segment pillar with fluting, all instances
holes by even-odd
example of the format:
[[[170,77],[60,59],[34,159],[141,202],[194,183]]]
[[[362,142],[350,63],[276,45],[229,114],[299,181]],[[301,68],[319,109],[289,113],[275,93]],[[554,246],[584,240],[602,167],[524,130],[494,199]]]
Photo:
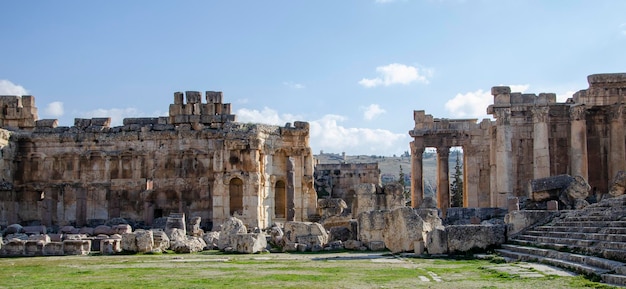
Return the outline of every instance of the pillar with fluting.
[[[417,144],[416,146],[416,141],[410,142],[411,152],[411,206],[414,208],[418,208],[423,201],[423,153],[425,148]]]
[[[438,207],[442,210],[442,214],[445,218],[447,209],[450,205],[449,180],[449,147],[437,147],[437,201]]]
[[[609,183],[616,176],[619,171],[626,170],[626,149],[624,129],[623,108],[623,104],[615,104],[610,108],[609,117],[610,134],[609,163]]]
[[[571,165],[570,174],[574,176],[581,176],[586,180],[588,180],[588,167],[587,144],[586,117],[585,119],[586,109],[584,105],[576,105],[571,107],[570,108],[570,130],[571,134],[570,145],[570,163]]]
[[[549,129],[548,125],[549,111],[549,106],[538,106],[532,108],[533,126],[533,178],[536,179],[548,177],[550,176],[550,166],[549,143]]]

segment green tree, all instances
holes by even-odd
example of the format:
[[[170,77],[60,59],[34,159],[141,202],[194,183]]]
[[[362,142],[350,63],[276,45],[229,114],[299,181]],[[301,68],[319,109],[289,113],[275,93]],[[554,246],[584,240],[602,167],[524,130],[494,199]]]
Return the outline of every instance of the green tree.
[[[463,207],[463,180],[462,165],[459,156],[458,151],[456,155],[456,160],[455,171],[453,176],[453,180],[450,187],[450,192],[452,196],[451,205],[453,207]]]

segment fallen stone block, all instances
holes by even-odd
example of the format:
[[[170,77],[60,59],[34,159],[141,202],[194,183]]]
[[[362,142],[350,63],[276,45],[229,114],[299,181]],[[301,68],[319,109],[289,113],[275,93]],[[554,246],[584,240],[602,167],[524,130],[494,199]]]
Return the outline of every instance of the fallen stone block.
[[[138,250],[136,242],[136,238],[135,234],[131,233],[124,233],[126,234],[122,234],[121,245],[123,251],[132,252],[137,252]]]
[[[163,231],[159,229],[154,229],[150,231],[152,231],[154,244],[153,249],[158,249],[162,252],[170,248],[170,240],[166,233]]]
[[[345,249],[350,250],[360,250],[360,248],[362,245],[363,244],[359,241],[355,240],[349,240],[345,242],[343,242]]]
[[[240,253],[245,253],[250,254],[257,253],[261,252],[266,249],[267,245],[266,235],[263,233],[251,233],[247,234],[238,234],[237,237],[238,238],[237,242],[237,246],[235,250]]]
[[[372,251],[382,251],[386,249],[385,244],[383,241],[372,241],[371,243],[370,241],[367,247]]]
[[[24,255],[27,256],[42,256],[43,254],[43,250],[45,243],[46,242],[40,241],[30,240],[25,242],[24,249]]]
[[[88,255],[90,252],[91,245],[91,241],[89,240],[64,240],[63,243],[63,249],[64,255]]]
[[[425,250],[428,254],[435,255],[444,254],[448,253],[448,244],[446,230],[445,226],[437,226],[430,231],[426,234],[425,245]]]
[[[100,253],[103,255],[110,255],[122,252],[121,244],[121,240],[119,239],[115,239],[107,238],[109,239],[104,239],[100,240]]]
[[[15,239],[11,239],[5,244],[4,244],[0,250],[0,255],[5,256],[23,256],[25,252],[25,245],[26,241],[25,240]]]
[[[153,250],[154,244],[153,235],[152,231],[148,230],[137,230],[134,232],[135,236],[137,252],[143,253],[150,252]]]
[[[489,248],[499,246],[505,242],[505,225],[452,225],[446,227],[448,248],[449,253],[462,253],[477,250],[485,250]]]
[[[383,230],[383,237],[385,245],[392,253],[409,252],[414,251],[414,244],[419,241],[423,241],[424,227],[424,222],[420,216],[410,207],[402,207],[404,208],[395,209],[386,214],[385,215],[385,226]]]
[[[60,256],[64,255],[64,249],[63,242],[58,242],[54,241],[52,242],[46,243],[43,248],[43,255],[48,256]]]

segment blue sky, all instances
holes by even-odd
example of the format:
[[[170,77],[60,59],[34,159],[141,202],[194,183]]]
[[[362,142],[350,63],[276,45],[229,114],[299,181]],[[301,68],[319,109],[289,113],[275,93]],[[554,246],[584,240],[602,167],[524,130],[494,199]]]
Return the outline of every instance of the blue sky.
[[[61,1],[0,1],[0,94],[31,94],[35,96],[40,118],[58,118],[61,125],[72,126],[74,118],[110,116],[118,126],[124,117],[166,116],[175,91],[196,90],[220,90],[242,122],[267,122],[276,124],[302,120],[311,122],[311,146],[314,152],[390,155],[407,152],[410,139],[407,132],[413,128],[413,110],[425,110],[436,117],[455,118],[484,118],[487,104],[491,103],[490,87],[509,84],[515,90],[529,93],[554,92],[562,101],[578,90],[587,88],[586,76],[595,73],[626,72],[626,1],[556,1],[448,0],[186,1]]]

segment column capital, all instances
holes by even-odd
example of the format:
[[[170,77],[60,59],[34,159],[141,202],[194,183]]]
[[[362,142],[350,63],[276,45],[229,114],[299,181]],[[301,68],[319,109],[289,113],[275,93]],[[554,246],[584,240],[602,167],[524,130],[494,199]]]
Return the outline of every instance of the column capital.
[[[547,106],[538,106],[531,108],[531,109],[533,120],[533,122],[537,123],[538,122],[548,122],[549,116],[549,107]]]
[[[585,120],[586,111],[586,107],[583,105],[577,105],[575,106],[571,106],[570,109],[570,120],[572,121]]]
[[[438,156],[443,157],[448,157],[449,155],[450,147],[446,146],[441,146],[436,148],[437,154]]]
[[[411,154],[414,156],[421,156],[425,150],[425,147],[421,146],[418,146],[413,142],[410,143]]]
[[[496,118],[496,125],[510,125],[511,112],[511,108],[499,108],[494,111],[494,115]]]
[[[608,110],[609,110],[608,116],[610,121],[613,121],[622,119],[623,112],[624,110],[624,106],[621,104],[615,104],[611,106],[610,106]]]

